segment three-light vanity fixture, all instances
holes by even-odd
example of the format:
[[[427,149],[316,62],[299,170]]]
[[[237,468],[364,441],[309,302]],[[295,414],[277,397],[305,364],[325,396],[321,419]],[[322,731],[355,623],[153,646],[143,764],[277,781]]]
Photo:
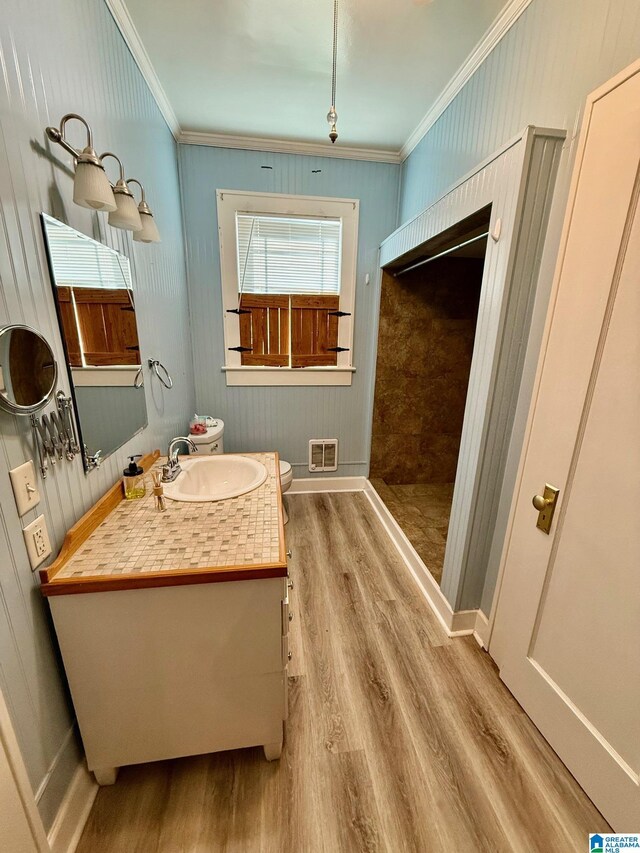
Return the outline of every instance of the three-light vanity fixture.
[[[150,209],[146,201],[144,186],[135,178],[126,179],[123,164],[115,154],[108,152],[98,156],[93,146],[93,136],[91,128],[84,118],[74,113],[69,113],[61,119],[59,128],[47,127],[46,134],[51,141],[61,145],[74,158],[75,170],[73,201],[80,206],[109,213],[108,222],[113,227],[132,231],[134,241],[150,243],[160,242],[160,234]],[[87,134],[87,144],[83,150],[74,148],[65,138],[65,125],[71,118],[84,124]],[[111,183],[106,173],[103,162],[107,158],[115,159],[119,167],[119,176],[115,184]],[[136,183],[141,193],[141,200],[137,204],[129,186]]]

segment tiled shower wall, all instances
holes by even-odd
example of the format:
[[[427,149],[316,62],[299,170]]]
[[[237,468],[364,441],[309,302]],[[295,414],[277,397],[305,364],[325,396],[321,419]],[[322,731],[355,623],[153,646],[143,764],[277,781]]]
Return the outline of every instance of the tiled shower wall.
[[[387,484],[451,483],[455,478],[475,331],[483,267],[482,259],[444,258],[397,277],[385,272],[382,282],[373,420],[370,476],[384,479]]]
[[[38,214],[43,211],[127,254],[132,261],[142,356],[160,357],[174,377],[174,389],[166,391],[148,377],[144,385],[150,426],[107,460],[100,470],[84,475],[81,459],[60,462],[41,485],[42,503],[21,521],[28,524],[40,511],[45,514],[55,554],[66,532],[118,477],[128,454],[153,449],[184,429],[185,414],[194,409],[193,372],[189,334],[185,263],[175,143],[103,0],[3,0],[0,21],[0,325],[23,322],[38,329],[52,345],[60,365],[63,358]],[[5,696],[45,826],[49,827],[75,767],[78,754],[71,709],[52,637],[48,614],[31,571],[7,472],[35,455],[27,419],[0,414],[0,688]],[[73,205],[71,159],[59,146],[50,147],[43,130],[69,112],[79,112],[92,124],[97,152],[112,150],[123,159],[128,176],[137,176],[145,186],[163,238],[159,246],[133,243],[128,233],[109,229],[103,215]],[[74,145],[84,144],[80,126],[69,123],[69,134]],[[68,392],[68,382],[63,369],[59,386]]]

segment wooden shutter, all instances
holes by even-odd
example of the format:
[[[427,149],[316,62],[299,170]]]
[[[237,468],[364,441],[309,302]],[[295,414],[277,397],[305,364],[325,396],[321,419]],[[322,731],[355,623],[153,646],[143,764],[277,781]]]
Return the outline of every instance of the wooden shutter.
[[[80,343],[72,297],[72,291],[70,287],[66,286],[61,286],[57,288],[57,302],[70,366],[75,367],[81,367],[82,363]]]
[[[139,345],[134,309],[128,289],[74,288],[73,292],[84,351],[85,364],[94,366],[140,364]]]
[[[291,313],[292,367],[323,366],[335,366],[337,362],[337,353],[328,350],[332,347],[337,347],[338,333],[338,316],[331,316],[329,312],[338,310],[339,296],[305,296],[291,296]]]
[[[289,297],[285,295],[271,295],[243,294],[240,307],[244,309],[250,309],[250,314],[239,314],[240,345],[251,351],[241,353],[241,364],[255,366],[289,366]]]

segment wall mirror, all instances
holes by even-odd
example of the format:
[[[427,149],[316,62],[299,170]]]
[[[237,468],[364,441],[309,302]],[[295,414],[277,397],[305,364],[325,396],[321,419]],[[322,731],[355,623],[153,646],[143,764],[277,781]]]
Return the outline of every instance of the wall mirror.
[[[11,325],[0,330],[0,407],[13,414],[29,415],[37,412],[47,404],[54,394],[57,382],[57,365],[52,351],[46,340],[37,332],[24,325]]]
[[[129,259],[122,254],[88,237],[46,214],[41,215],[56,306],[78,423],[78,429],[86,471],[92,467],[91,459],[97,456],[103,460],[148,424],[144,390],[140,385],[142,374],[133,284]]]

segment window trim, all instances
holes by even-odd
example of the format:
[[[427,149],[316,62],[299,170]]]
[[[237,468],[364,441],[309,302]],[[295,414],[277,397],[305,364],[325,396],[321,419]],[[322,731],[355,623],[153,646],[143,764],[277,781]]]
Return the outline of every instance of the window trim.
[[[254,192],[218,189],[216,193],[218,221],[225,360],[222,370],[226,373],[227,385],[350,385],[354,369],[352,362],[358,238],[359,200],[355,199]],[[341,318],[338,329],[338,345],[347,351],[337,353],[337,367],[302,368],[279,367],[273,368],[241,365],[241,354],[228,349],[240,345],[238,315],[228,312],[238,306],[238,269],[236,235],[236,212],[249,213],[338,218],[342,219],[342,246],[340,292],[340,310],[348,312],[351,316]]]

